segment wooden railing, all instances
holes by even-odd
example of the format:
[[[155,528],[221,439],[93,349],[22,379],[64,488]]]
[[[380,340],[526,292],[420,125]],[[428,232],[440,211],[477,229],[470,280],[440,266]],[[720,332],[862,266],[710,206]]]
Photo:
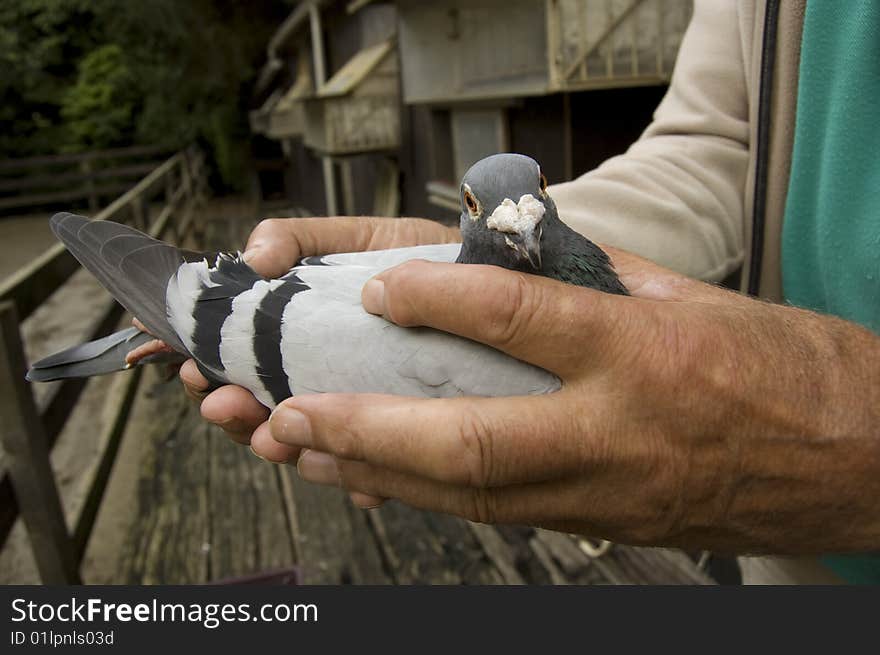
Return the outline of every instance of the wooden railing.
[[[4,543],[19,513],[25,523],[40,576],[44,583],[75,583],[79,581],[78,569],[96,518],[140,377],[138,369],[128,376],[118,404],[99,441],[102,451],[92,473],[85,499],[74,521],[72,532],[68,530],[48,456],[85,386],[86,380],[66,380],[54,390],[41,413],[37,408],[30,386],[25,381],[26,368],[19,323],[26,318],[75,272],[79,265],[62,244],[58,243],[33,262],[5,280],[0,287],[0,411],[3,423],[0,429],[6,470],[0,479],[0,546]],[[201,152],[191,149],[172,156],[92,218],[128,223],[155,236],[182,243],[197,228],[197,210],[204,200],[206,176]],[[109,334],[122,318],[122,308],[114,300],[99,311],[86,339],[95,339]],[[153,211],[160,202],[162,206],[153,217]]]
[[[29,211],[37,207],[87,205],[91,212],[97,211],[103,201],[117,197],[151,171],[173,151],[166,146],[135,146],[133,147],[102,150],[81,153],[0,160],[0,211],[6,214]]]

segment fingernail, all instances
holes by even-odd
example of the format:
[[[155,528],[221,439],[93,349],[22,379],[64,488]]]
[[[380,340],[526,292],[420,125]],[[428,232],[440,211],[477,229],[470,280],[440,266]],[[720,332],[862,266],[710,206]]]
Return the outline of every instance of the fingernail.
[[[310,450],[304,450],[299,459],[297,466],[297,470],[300,476],[305,480],[314,483],[328,485],[339,486],[340,482],[339,470],[335,458],[327,454]]]
[[[350,499],[354,505],[361,509],[368,510],[378,508],[385,502],[383,498],[360,492],[354,491],[349,493]]]
[[[365,310],[370,313],[380,315],[384,314],[384,282],[376,279],[372,279],[367,281],[362,290],[362,304]]]
[[[239,418],[234,417],[214,422],[216,425],[226,431],[238,433],[247,430],[245,425]]]
[[[184,384],[196,391],[202,391],[206,390],[209,383],[206,382],[199,372],[193,360],[188,360],[180,368],[179,374]]]
[[[259,246],[252,246],[251,248],[245,251],[242,255],[242,260],[246,263],[250,263],[253,258],[257,256],[259,250]]]
[[[279,405],[271,414],[269,421],[271,432],[276,441],[303,448],[309,448],[312,444],[311,426],[307,416],[294,409]]]
[[[274,460],[263,456],[256,452],[252,445],[248,445],[249,449],[252,454],[265,462],[278,465],[287,464],[289,460]]]

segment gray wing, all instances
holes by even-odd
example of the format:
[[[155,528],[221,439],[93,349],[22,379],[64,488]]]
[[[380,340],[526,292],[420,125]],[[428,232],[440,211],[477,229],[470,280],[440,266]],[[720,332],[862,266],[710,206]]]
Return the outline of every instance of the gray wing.
[[[378,268],[362,266],[308,266],[295,269],[298,276],[310,288],[294,295],[285,308],[281,327],[283,368],[287,375],[289,388],[294,393],[341,392],[371,392],[413,396],[450,397],[463,395],[502,396],[548,393],[560,388],[560,381],[549,372],[522,362],[482,344],[428,328],[401,328],[364,311],[359,296],[364,282],[384,268],[384,260]]]

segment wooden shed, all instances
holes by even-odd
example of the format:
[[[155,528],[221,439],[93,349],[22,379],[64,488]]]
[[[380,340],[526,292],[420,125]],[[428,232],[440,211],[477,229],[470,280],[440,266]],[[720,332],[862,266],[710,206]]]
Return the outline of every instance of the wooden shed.
[[[660,84],[668,81],[681,39],[691,15],[692,0],[438,0],[427,4],[418,0],[398,0],[400,45],[405,103],[442,103],[544,95],[564,91]]]
[[[400,144],[400,109],[398,60],[394,38],[360,50],[322,86],[316,96],[305,102],[305,144],[323,154],[332,155],[343,155],[396,150]]]
[[[306,102],[314,93],[314,85],[311,70],[311,63],[309,57],[305,54],[301,54],[298,60],[296,81],[273,105],[267,116],[267,123],[263,132],[268,137],[274,139],[286,139],[300,137],[306,132],[306,119],[305,108]]]

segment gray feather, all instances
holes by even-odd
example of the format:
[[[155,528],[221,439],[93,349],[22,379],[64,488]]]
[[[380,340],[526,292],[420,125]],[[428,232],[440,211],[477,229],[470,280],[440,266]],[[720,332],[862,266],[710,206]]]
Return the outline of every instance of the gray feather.
[[[79,377],[87,377],[106,374],[126,369],[126,355],[132,350],[153,340],[152,336],[132,327],[115,333],[103,338],[73,347],[45,358],[33,364],[27,374],[27,380],[34,382],[42,382]],[[154,363],[173,360],[175,356],[162,354],[146,358],[138,364]],[[183,360],[178,354],[177,359]]]
[[[325,392],[371,392],[412,396],[449,397],[466,395],[504,396],[546,393],[560,389],[560,381],[553,374],[518,360],[485,345],[460,337],[428,328],[401,328],[365,311],[361,304],[361,289],[366,280],[384,270],[384,262],[380,267],[341,265],[326,267],[296,267],[295,272],[311,289],[295,295],[290,303],[282,331],[282,350],[293,394]],[[452,251],[445,248],[445,256]]]
[[[168,281],[185,259],[178,249],[141,233],[133,228],[109,221],[91,221],[83,217],[67,213],[58,213],[50,221],[51,229],[82,265],[91,272],[113,297],[146,326],[151,333],[179,352],[186,353],[186,349],[168,322],[166,315],[165,296]]]
[[[313,266],[334,266],[345,265],[364,266],[378,268],[383,270],[400,264],[413,259],[422,259],[439,262],[454,262],[458,256],[462,245],[458,243],[416,246],[374,251],[367,251],[348,253],[338,253],[314,257],[307,257],[302,260],[302,265]]]

